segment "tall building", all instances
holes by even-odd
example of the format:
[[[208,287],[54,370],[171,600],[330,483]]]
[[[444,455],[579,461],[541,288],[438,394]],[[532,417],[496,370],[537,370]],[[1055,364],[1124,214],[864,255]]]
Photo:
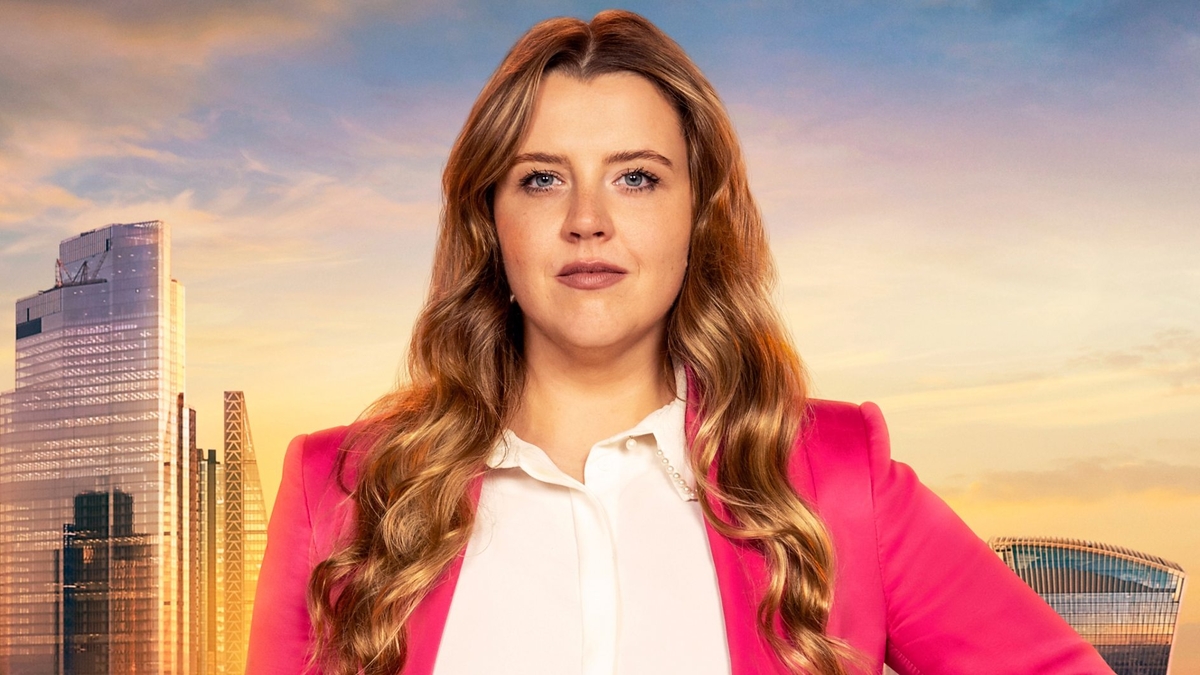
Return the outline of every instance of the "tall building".
[[[203,654],[203,668],[195,670],[198,675],[219,675],[225,672],[224,656],[226,652],[224,622],[224,593],[223,589],[224,545],[223,531],[224,501],[222,486],[224,482],[224,471],[217,458],[217,450],[209,449],[198,455],[200,467],[199,475],[201,514],[200,522],[201,538],[201,553],[199,559],[201,574],[201,646]]]
[[[185,406],[183,287],[170,276],[170,232],[163,222],[108,225],[62,241],[52,287],[16,301],[16,389],[0,396],[0,672],[14,675],[82,672],[177,674],[190,672],[199,638],[194,625],[197,571],[190,566],[200,542],[194,532],[200,512],[192,504],[195,482],[194,417]]]
[[[225,391],[224,396],[224,448],[221,462],[214,449],[198,456],[199,476],[201,546],[198,558],[202,580],[202,635],[205,666],[195,672],[210,675],[240,675],[244,672],[248,635],[258,577],[266,542],[266,514],[244,393],[240,391]]]
[[[189,436],[187,443],[188,465],[187,487],[189,524],[186,556],[188,587],[190,594],[187,623],[189,628],[188,666],[184,672],[198,675],[204,671],[205,656],[203,641],[203,606],[202,602],[204,569],[202,561],[203,549],[202,503],[201,494],[203,465],[197,445],[196,424],[196,410],[188,408]]]
[[[244,394],[240,391],[225,391],[224,396],[224,508],[225,597],[226,673],[244,673],[249,628],[257,582],[266,543],[266,513]]]
[[[63,672],[78,675],[106,675],[111,672],[135,672],[150,661],[151,644],[136,639],[112,640],[113,636],[130,636],[121,624],[129,617],[145,616],[154,610],[153,565],[148,537],[133,531],[133,498],[117,488],[111,492],[83,492],[74,497],[74,521],[64,527],[62,559]]]
[[[989,544],[1011,568],[1097,649],[1117,675],[1164,675],[1168,673],[1176,626],[1186,575],[1179,565],[1154,556],[1121,547],[1071,539],[1003,537],[990,539]]]

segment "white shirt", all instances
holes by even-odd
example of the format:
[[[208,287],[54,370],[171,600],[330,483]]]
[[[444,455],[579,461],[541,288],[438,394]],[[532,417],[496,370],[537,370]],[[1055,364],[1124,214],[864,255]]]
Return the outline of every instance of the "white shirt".
[[[675,368],[677,398],[630,429],[594,444],[585,460],[583,484],[561,471],[543,450],[506,431],[491,453],[480,497],[478,513],[449,610],[434,670],[435,675],[658,675],[665,673],[728,675],[730,668],[719,590],[699,502],[666,474],[658,449],[688,488],[695,489],[694,477],[685,459],[684,418],[686,383],[682,368]]]

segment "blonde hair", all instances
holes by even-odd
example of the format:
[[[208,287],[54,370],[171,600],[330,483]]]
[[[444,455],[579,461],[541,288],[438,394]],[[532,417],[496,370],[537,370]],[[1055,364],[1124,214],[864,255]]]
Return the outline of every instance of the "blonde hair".
[[[408,361],[410,382],[376,401],[365,411],[350,441],[365,449],[352,492],[357,507],[353,536],[312,572],[308,601],[318,643],[312,662],[337,675],[396,673],[409,654],[405,626],[410,614],[469,541],[475,515],[470,489],[486,470],[486,457],[508,423],[521,392],[524,374],[520,309],[511,303],[491,209],[493,188],[511,165],[543,77],[552,70],[585,80],[605,73],[633,72],[654,83],[679,112],[688,150],[694,217],[687,272],[667,325],[666,356],[690,370],[700,424],[689,430],[691,463],[704,516],[722,535],[744,541],[764,554],[771,576],[757,613],[758,629],[791,671],[842,675],[849,647],[825,634],[832,596],[832,546],[822,523],[789,484],[788,463],[806,402],[803,370],[769,298],[775,270],[732,125],[713,87],[677,44],[640,15],[606,10],[589,22],[559,17],[536,24],[516,43],[482,90],[452,149],[443,176],[444,205],[428,298],[414,329]],[[731,517],[726,522],[709,501],[719,502]],[[342,452],[337,470],[342,477],[348,454]],[[708,480],[715,462],[717,482]],[[773,628],[778,620],[786,638]]]

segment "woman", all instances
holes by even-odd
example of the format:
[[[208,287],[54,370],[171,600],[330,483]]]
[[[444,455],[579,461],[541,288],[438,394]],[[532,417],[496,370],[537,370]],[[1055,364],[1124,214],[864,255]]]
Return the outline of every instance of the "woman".
[[[878,673],[885,660],[901,673],[1105,673],[1105,663],[890,453],[879,409],[806,399],[802,368],[768,299],[773,266],[732,127],[713,88],[677,45],[638,15],[610,10],[587,22],[563,18],[540,23],[523,36],[485,86],[451,152],[444,175],[445,204],[429,297],[413,332],[409,384],[379,401],[354,425],[299,437],[289,446],[256,597],[248,673],[470,673]]]

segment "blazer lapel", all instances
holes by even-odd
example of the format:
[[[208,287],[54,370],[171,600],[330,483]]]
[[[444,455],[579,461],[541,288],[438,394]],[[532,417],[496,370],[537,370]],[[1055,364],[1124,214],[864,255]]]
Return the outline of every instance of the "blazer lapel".
[[[432,589],[414,609],[408,624],[408,656],[402,675],[432,675],[438,650],[446,622],[451,601],[461,571],[465,551],[459,554]],[[473,501],[477,507],[481,492],[483,475],[471,483],[470,493]]]
[[[752,579],[766,578],[765,563],[758,553],[723,536],[706,521],[706,528],[721,597],[732,675],[761,675],[777,672],[777,659],[757,630],[757,603],[761,595]]]
[[[752,548],[722,535],[705,518],[705,526],[721,597],[732,675],[765,675],[769,673],[782,673],[777,659],[757,630],[757,604],[762,595],[758,580],[767,579],[765,559]],[[690,448],[700,421],[697,413],[698,405],[692,372],[687,368],[688,386],[688,398],[685,415],[685,434]],[[728,522],[729,514],[722,504],[710,500],[710,505],[721,520]],[[715,461],[708,472],[709,480],[715,483],[717,476]]]

